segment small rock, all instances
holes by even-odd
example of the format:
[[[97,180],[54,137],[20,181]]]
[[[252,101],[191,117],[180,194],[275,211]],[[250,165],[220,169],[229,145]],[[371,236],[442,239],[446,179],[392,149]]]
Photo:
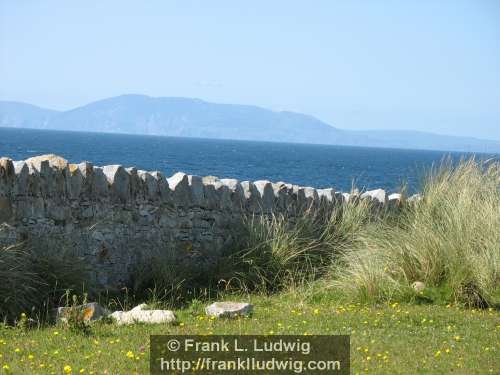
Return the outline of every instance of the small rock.
[[[130,311],[137,311],[148,310],[148,305],[144,303],[140,304],[131,309]]]
[[[92,301],[92,303],[88,303],[71,307],[58,307],[55,312],[56,314],[56,322],[66,322],[72,309],[76,309],[79,313],[83,314],[84,321],[93,321],[98,320],[105,317],[109,315],[109,311],[97,303]]]
[[[65,159],[57,155],[51,154],[45,154],[47,155],[42,155],[33,157],[25,160],[25,162],[32,165],[38,170],[40,170],[40,166],[42,161],[48,161],[50,166],[61,170],[67,167],[69,162]]]
[[[125,325],[138,323],[153,324],[157,324],[172,323],[176,321],[176,316],[172,311],[168,310],[147,310],[148,306],[145,304],[141,304],[128,311],[119,311],[113,312],[110,316],[115,320],[118,325]]]
[[[416,292],[420,292],[424,290],[425,289],[425,285],[424,283],[419,281],[415,281],[411,286]]]
[[[412,195],[412,196],[408,198],[408,202],[412,203],[416,203],[421,201],[422,199],[422,195],[420,194],[416,194]]]
[[[402,194],[398,193],[393,193],[388,196],[388,206],[391,208],[395,208],[400,206],[402,201]]]
[[[378,203],[383,204],[386,202],[386,192],[382,189],[377,189],[375,190],[367,191],[361,195],[361,198],[369,198],[373,201]]]
[[[230,302],[216,302],[206,307],[205,311],[208,316],[213,316],[218,318],[223,317],[227,317],[231,318],[239,316],[247,316],[251,314],[253,310],[253,305],[248,303]]]

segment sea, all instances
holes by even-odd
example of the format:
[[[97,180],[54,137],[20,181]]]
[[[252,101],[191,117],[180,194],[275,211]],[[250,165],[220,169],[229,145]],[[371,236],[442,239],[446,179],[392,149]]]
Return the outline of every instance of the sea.
[[[13,128],[0,128],[0,157],[9,157],[15,160],[21,160],[37,155],[52,153],[62,156],[72,163],[88,161],[98,166],[116,164],[151,171],[160,171],[167,177],[179,171],[195,175],[256,181],[264,179],[276,182],[280,181],[319,188],[333,188],[338,191],[350,191],[354,186],[361,190],[381,188],[389,192],[398,192],[403,185],[411,192],[418,191],[425,174],[434,165],[438,165],[443,158],[458,160],[462,157],[469,157],[473,154],[439,151],[412,150],[282,143],[171,137],[25,129]],[[489,158],[493,155],[480,154],[478,158]]]

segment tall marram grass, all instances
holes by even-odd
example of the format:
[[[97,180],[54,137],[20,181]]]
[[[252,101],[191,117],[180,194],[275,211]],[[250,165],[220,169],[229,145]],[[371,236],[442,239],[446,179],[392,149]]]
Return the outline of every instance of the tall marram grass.
[[[31,270],[26,260],[27,253],[19,246],[6,246],[0,248],[0,275],[2,282],[0,282],[0,321],[5,319],[17,317],[19,313],[29,311],[33,305],[32,302],[38,299],[38,288],[43,285],[43,279]]]
[[[54,246],[49,238],[37,238],[31,241],[11,246],[0,247],[0,321],[12,322],[19,318],[20,313],[28,313],[30,317],[36,318],[40,321],[44,321],[49,317],[51,309],[60,305],[63,297],[68,290],[76,293],[87,292],[93,292],[90,281],[88,266],[82,257],[69,248],[58,248]]]
[[[417,280],[423,282],[430,288],[436,288],[444,291],[446,299],[462,302],[471,305],[488,306],[498,303],[500,280],[500,165],[498,161],[480,162],[470,158],[455,164],[449,159],[430,171],[424,181],[422,191],[423,200],[414,204],[407,204],[395,221],[383,221],[374,227],[368,227],[363,232],[357,245],[343,251],[342,256],[333,268],[333,286],[340,289],[347,296],[352,299],[371,301],[380,301],[394,299],[406,299],[416,295],[410,285]]]
[[[227,279],[232,286],[246,291],[273,292],[305,284],[325,275],[336,255],[353,245],[362,229],[369,225],[372,218],[370,204],[366,201],[359,201],[351,204],[340,204],[331,210],[323,207],[308,210],[297,217],[288,217],[283,215],[257,216],[250,216],[244,220],[243,228],[239,233],[240,242],[238,246],[240,250],[232,253],[229,259],[231,266],[231,272]]]

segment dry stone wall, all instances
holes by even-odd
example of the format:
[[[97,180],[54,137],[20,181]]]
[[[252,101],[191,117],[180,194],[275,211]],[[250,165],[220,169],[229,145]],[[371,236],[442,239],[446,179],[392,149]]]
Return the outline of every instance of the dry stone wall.
[[[282,213],[294,216],[311,206],[340,204],[352,198],[351,194],[337,192],[333,189],[317,189],[279,182],[261,181],[242,181],[188,175],[180,172],[168,177],[159,172],[151,172],[115,165],[100,167],[87,162],[71,164],[56,155],[45,155],[22,161],[0,158],[0,246],[41,238],[50,238],[54,252],[64,248],[72,248],[90,264],[95,279],[100,285],[118,289],[127,282],[132,267],[154,249],[168,248],[188,259],[209,264],[215,261],[223,248],[231,242],[234,225],[238,224],[244,215]],[[379,205],[399,203],[400,196],[392,194],[390,201],[383,190],[374,190],[360,195]]]

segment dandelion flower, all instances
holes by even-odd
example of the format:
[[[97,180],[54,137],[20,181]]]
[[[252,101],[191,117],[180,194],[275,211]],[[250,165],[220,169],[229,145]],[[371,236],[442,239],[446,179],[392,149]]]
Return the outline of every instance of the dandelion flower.
[[[71,366],[69,365],[65,365],[63,369],[65,374],[71,374],[72,370]]]

